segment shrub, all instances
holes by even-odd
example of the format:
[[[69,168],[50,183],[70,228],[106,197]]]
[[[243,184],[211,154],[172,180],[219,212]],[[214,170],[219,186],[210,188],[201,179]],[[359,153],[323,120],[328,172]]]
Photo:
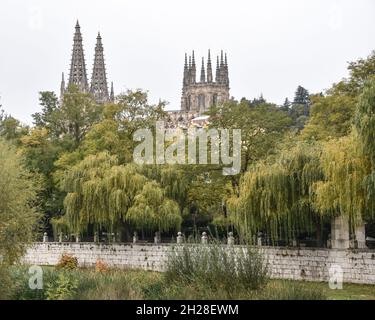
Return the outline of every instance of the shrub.
[[[192,245],[185,245],[176,247],[168,257],[167,268],[165,275],[166,282],[174,282],[183,283],[187,285],[193,284],[207,290],[219,292],[221,291],[225,292],[228,298],[232,298],[235,293],[239,290],[248,291],[259,289],[267,284],[268,280],[268,269],[267,264],[260,252],[249,247],[236,248],[224,245],[216,244],[206,246]]]
[[[67,254],[63,254],[60,259],[57,265],[56,264],[56,269],[63,269],[72,270],[77,268],[78,266],[78,259],[75,257],[71,255]]]
[[[51,282],[47,285],[46,298],[48,300],[67,300],[73,298],[78,288],[78,280],[73,278],[64,272],[60,272],[56,280]]]
[[[43,289],[38,289],[34,290],[29,287],[29,281],[30,277],[29,270],[29,266],[18,265],[11,268],[12,290],[12,294],[11,299],[18,300],[42,300],[46,299],[46,290],[47,284],[54,282],[58,278],[58,273],[50,267],[43,267]]]
[[[101,273],[107,272],[108,270],[108,265],[104,262],[101,260],[99,258],[96,262],[95,267],[95,271]]]

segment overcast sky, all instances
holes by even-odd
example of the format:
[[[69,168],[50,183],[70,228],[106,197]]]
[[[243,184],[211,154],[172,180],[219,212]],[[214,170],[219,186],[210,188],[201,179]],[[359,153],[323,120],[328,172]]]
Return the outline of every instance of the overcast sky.
[[[267,100],[281,104],[287,95],[291,100],[297,86],[302,85],[312,92],[319,92],[347,75],[347,62],[369,55],[375,47],[375,0],[261,0],[254,1],[190,0],[186,1],[172,0],[97,0],[93,1],[63,0],[1,0],[0,15],[0,103],[7,112],[26,123],[31,123],[31,114],[40,110],[38,103],[38,92],[49,90],[59,92],[61,73],[68,74],[75,22],[79,18],[83,39],[89,77],[91,73],[97,31],[102,32],[108,80],[114,82],[116,94],[127,89],[141,88],[149,91],[151,101],[156,103],[160,97],[170,102],[168,109],[179,109],[182,80],[184,53],[195,49],[197,60],[210,49],[214,56],[223,48],[228,54],[231,95],[238,99],[242,97],[252,98],[263,94]]]

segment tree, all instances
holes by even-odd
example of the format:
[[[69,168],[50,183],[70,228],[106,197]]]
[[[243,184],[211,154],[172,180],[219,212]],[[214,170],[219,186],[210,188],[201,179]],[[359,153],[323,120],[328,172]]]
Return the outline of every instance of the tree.
[[[0,267],[0,274],[3,288],[6,287],[5,279],[7,267],[18,261],[23,255],[27,247],[34,238],[37,227],[38,215],[35,205],[39,186],[38,179],[30,174],[24,167],[22,158],[10,144],[2,139],[0,139],[0,254],[1,258]],[[2,289],[0,290],[0,297],[2,294]]]
[[[343,95],[347,95],[358,98],[362,92],[367,81],[374,77],[375,73],[375,51],[373,51],[368,57],[364,59],[363,58],[356,60],[358,61],[349,62],[348,68],[349,72],[349,77],[344,79],[337,83],[333,85],[329,92],[330,94]]]
[[[94,123],[98,122],[100,118],[102,110],[102,107],[95,103],[90,94],[80,92],[77,86],[73,85],[70,85],[64,95],[63,100],[58,112],[58,120],[63,134],[71,138],[76,148]]]
[[[316,226],[321,225],[321,215],[313,208],[310,190],[313,183],[322,179],[322,172],[320,167],[319,158],[320,153],[319,146],[303,142],[296,143],[293,138],[286,141],[278,154],[271,156],[265,161],[260,161],[252,166],[244,175],[240,185],[239,196],[234,195],[228,201],[231,219],[243,237],[249,239],[260,231],[265,232],[274,240],[285,239],[295,239],[302,232],[321,231]]]
[[[39,206],[44,215],[45,224],[48,229],[50,218],[60,213],[62,209],[62,203],[64,195],[57,187],[53,176],[55,169],[56,171],[55,163],[63,149],[61,145],[56,140],[51,138],[49,134],[49,130],[43,127],[36,127],[31,130],[28,135],[25,135],[20,139],[21,143],[20,150],[25,159],[25,166],[33,173],[41,175],[43,185],[43,189],[39,197]]]
[[[323,215],[334,216],[345,216],[350,222],[352,227],[360,223],[366,218],[373,218],[374,213],[373,208],[374,201],[369,197],[363,183],[367,174],[369,173],[370,163],[368,158],[364,157],[361,151],[360,145],[361,145],[357,132],[354,130],[350,135],[337,139],[333,139],[323,144],[323,149],[320,158],[320,164],[323,174],[323,178],[312,185],[314,207]]]
[[[96,230],[119,231],[128,228],[123,222],[129,222],[137,227],[156,228],[162,231],[176,227],[181,218],[177,203],[165,196],[165,192],[160,185],[147,179],[141,172],[139,168],[131,164],[119,166],[117,157],[104,152],[88,156],[84,160],[74,166],[65,174],[62,186],[67,195],[64,201],[65,215],[59,220],[54,220],[55,225],[60,226],[62,221],[70,231],[77,233],[86,233],[91,225]]]
[[[313,95],[311,98],[312,103],[309,121],[304,128],[302,132],[302,138],[307,139],[328,140],[332,138],[337,138],[345,136],[349,134],[351,129],[353,119],[356,106],[356,100],[354,97],[346,95],[329,95],[325,96],[319,95]]]
[[[39,102],[41,107],[42,107],[42,111],[38,113],[33,114],[32,117],[34,121],[34,126],[47,129],[49,133],[52,137],[57,138],[63,133],[63,125],[61,117],[59,113],[59,100],[54,92],[44,91],[46,92],[40,92]]]
[[[21,124],[20,121],[9,115],[7,115],[0,107],[0,137],[1,137],[16,144],[19,144],[19,139],[28,132],[29,128],[26,126]]]
[[[228,102],[228,103],[212,108],[210,112],[211,118],[211,127],[216,128],[237,129],[241,129],[242,141],[241,173],[246,172],[250,164],[262,158],[271,153],[273,149],[282,138],[286,130],[288,130],[291,123],[291,120],[288,115],[275,105],[266,103],[249,109],[246,103]]]
[[[296,129],[301,130],[302,130],[306,123],[308,119],[310,111],[310,103],[311,105],[309,92],[304,88],[302,86],[298,86],[295,95],[292,106],[289,109],[289,113],[291,117],[293,120],[293,124]]]
[[[295,96],[293,101],[293,105],[294,104],[308,105],[310,101],[309,94],[308,90],[301,86],[298,86],[297,91],[296,89]]]
[[[151,230],[157,230],[160,232],[167,231],[171,229],[179,230],[182,220],[178,204],[174,201],[166,197],[164,191],[156,181],[150,181],[145,183],[141,192],[135,197],[133,206],[129,210],[125,218],[139,229],[144,228]]]
[[[289,100],[290,99],[286,98],[283,105],[281,107],[282,110],[288,112],[292,104]]]
[[[356,111],[355,118],[355,127],[358,132],[360,140],[362,144],[362,152],[364,156],[368,157],[371,165],[363,182],[366,187],[367,197],[369,203],[368,206],[368,210],[372,210],[374,213],[375,205],[375,78],[371,78],[367,83],[360,98]]]

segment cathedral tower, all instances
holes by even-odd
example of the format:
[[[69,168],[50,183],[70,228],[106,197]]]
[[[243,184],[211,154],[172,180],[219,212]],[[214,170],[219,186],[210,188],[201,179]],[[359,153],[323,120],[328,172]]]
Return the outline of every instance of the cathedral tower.
[[[95,53],[93,69],[92,73],[91,82],[90,92],[98,103],[107,103],[110,99],[109,95],[107,82],[105,65],[103,49],[102,40],[100,33],[98,33],[96,46],[95,49]]]
[[[182,95],[181,104],[181,111],[186,112],[191,112],[199,114],[207,112],[211,106],[218,104],[216,103],[224,102],[229,100],[229,75],[228,70],[227,55],[224,55],[222,50],[219,63],[219,56],[217,56],[217,64],[216,68],[215,81],[213,79],[211,56],[210,50],[208,52],[207,67],[205,68],[204,60],[202,57],[202,64],[200,77],[200,81],[196,83],[196,69],[194,51],[188,61],[186,53],[185,58],[183,81]]]
[[[114,102],[113,82],[111,86],[111,92],[109,93],[108,88],[105,63],[104,58],[104,51],[101,37],[99,32],[96,41],[95,51],[93,68],[90,87],[88,83],[82,37],[79,23],[77,20],[73,42],[73,46],[68,86],[72,84],[76,85],[82,93],[91,93],[97,103],[101,103]],[[64,76],[63,73],[60,89],[60,101],[62,101],[66,88]]]
[[[84,55],[82,35],[81,35],[79,22],[77,21],[75,29],[74,39],[71,63],[69,78],[69,85],[73,84],[77,85],[82,92],[89,92],[88,83],[86,68],[85,59]]]

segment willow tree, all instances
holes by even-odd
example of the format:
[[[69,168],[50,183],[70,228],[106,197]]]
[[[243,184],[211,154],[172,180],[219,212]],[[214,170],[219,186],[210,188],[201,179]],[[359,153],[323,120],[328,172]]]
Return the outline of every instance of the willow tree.
[[[370,169],[371,164],[368,157],[363,156],[360,139],[356,131],[355,129],[349,136],[338,139],[331,140],[323,145],[320,161],[324,177],[321,181],[314,183],[312,187],[314,195],[314,205],[317,210],[323,214],[334,217],[337,216],[344,216],[349,221],[352,228],[362,223],[363,219],[368,215],[373,216],[373,210],[370,210],[366,189],[363,182]]]
[[[361,225],[364,219],[370,221],[374,219],[375,199],[375,83],[375,79],[373,78],[367,82],[359,99],[356,110],[355,119],[355,124],[349,136],[327,142],[324,146],[321,158],[321,164],[324,174],[324,180],[315,184],[316,206],[320,211],[325,211],[331,214],[344,216],[351,222],[352,230],[357,226]]]
[[[153,207],[157,202],[161,210],[165,210],[169,209],[174,215],[176,203],[164,197],[160,201],[156,201],[153,192],[163,193],[161,187],[155,183],[151,189],[148,186],[150,182],[145,176],[140,173],[140,169],[133,165],[119,165],[116,156],[112,156],[107,153],[100,153],[98,154],[89,156],[69,170],[65,175],[63,181],[63,187],[67,194],[64,203],[66,214],[60,220],[54,220],[54,225],[57,227],[67,226],[69,230],[75,233],[80,233],[88,231],[89,226],[93,226],[95,230],[104,229],[110,231],[114,231],[118,230],[124,226],[124,222],[136,222],[136,226],[150,226],[150,218],[143,219],[143,213],[137,210],[137,217],[134,217],[134,210],[139,209],[140,205],[140,200],[142,197],[144,205]],[[176,225],[175,221],[171,223],[168,215],[163,213],[167,221],[158,223],[163,226],[163,231]],[[131,218],[127,217],[133,207]]]
[[[355,127],[358,132],[361,143],[363,155],[369,158],[371,164],[370,169],[364,180],[364,184],[366,188],[368,207],[368,209],[373,211],[375,204],[375,77],[372,77],[366,84],[358,104],[355,117]],[[375,52],[373,56],[375,58]]]
[[[146,228],[152,230],[157,230],[160,232],[167,231],[173,228],[178,230],[182,222],[182,218],[180,212],[178,204],[174,201],[166,197],[164,191],[156,181],[148,181],[143,187],[142,191],[135,197],[133,206],[129,210],[126,219],[138,228]]]
[[[302,231],[311,232],[320,227],[320,215],[313,209],[311,194],[311,185],[322,178],[322,174],[319,162],[320,149],[316,145],[299,142],[293,147],[287,146],[275,157],[267,161],[258,163],[251,167],[241,180],[239,197],[232,197],[228,203],[233,222],[243,237],[248,239],[260,231],[266,232],[274,241],[281,238],[294,239]]]

